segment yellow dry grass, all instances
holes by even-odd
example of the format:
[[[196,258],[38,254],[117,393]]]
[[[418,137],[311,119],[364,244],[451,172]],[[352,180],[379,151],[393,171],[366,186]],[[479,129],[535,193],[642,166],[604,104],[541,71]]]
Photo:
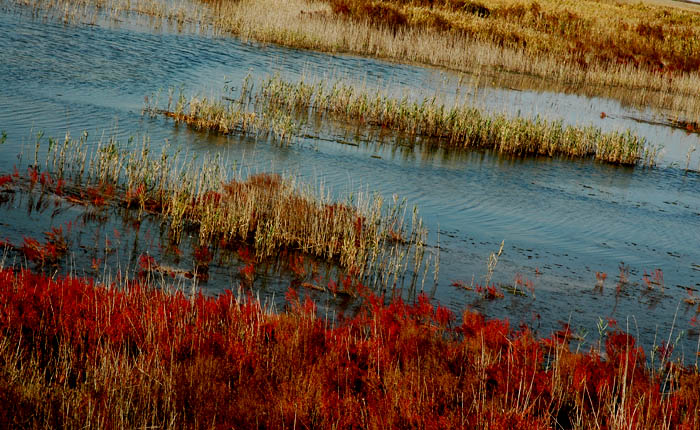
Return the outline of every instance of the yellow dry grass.
[[[625,4],[633,5],[641,3],[656,6],[665,7],[669,7],[677,9],[684,11],[695,12],[700,13],[700,2],[695,2],[683,0],[621,0],[618,2]]]

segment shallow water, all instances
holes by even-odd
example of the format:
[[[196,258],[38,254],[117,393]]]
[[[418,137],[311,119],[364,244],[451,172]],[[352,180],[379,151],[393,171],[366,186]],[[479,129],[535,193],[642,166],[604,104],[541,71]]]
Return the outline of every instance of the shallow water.
[[[680,345],[690,357],[699,333],[688,323],[696,310],[682,303],[688,287],[700,292],[700,175],[669,166],[685,166],[687,150],[699,140],[697,135],[652,122],[659,120],[650,110],[641,112],[608,100],[556,93],[517,91],[486,87],[457,89],[459,77],[446,72],[349,56],[337,56],[248,43],[232,38],[217,38],[133,25],[67,25],[51,20],[33,19],[20,9],[0,10],[0,26],[4,31],[0,56],[0,128],[7,133],[7,141],[0,149],[0,172],[11,172],[19,152],[33,153],[34,137],[39,131],[60,138],[67,132],[77,136],[86,129],[96,142],[101,134],[120,136],[148,135],[155,147],[166,141],[196,154],[224,151],[235,164],[254,171],[292,172],[313,183],[321,182],[338,196],[361,187],[378,191],[389,199],[395,193],[417,206],[431,232],[431,251],[440,248],[440,272],[435,297],[458,312],[470,305],[489,315],[530,323],[546,334],[562,320],[587,330],[589,342],[597,340],[597,318],[615,318],[648,345],[669,334],[676,313],[676,328],[687,331]],[[329,123],[287,147],[246,138],[212,136],[141,115],[144,96],[171,86],[217,94],[226,82],[237,86],[248,73],[258,77],[278,72],[286,79],[348,76],[370,87],[390,86],[395,94],[437,95],[446,100],[468,100],[492,111],[560,118],[569,123],[594,124],[608,130],[629,128],[666,148],[662,167],[650,170],[623,168],[586,161],[539,158],[508,158],[478,151],[452,154],[430,147],[398,146],[390,136],[382,143],[373,132],[342,124]],[[493,278],[498,283],[511,285],[518,274],[534,283],[535,298],[506,295],[502,300],[484,301],[475,293],[450,286],[453,281],[483,281],[489,254],[497,251],[503,239],[506,244]],[[21,205],[3,205],[1,233],[16,240],[48,230],[45,217],[23,217]],[[665,289],[648,290],[642,280],[643,272],[663,269]],[[630,282],[616,290],[620,262],[628,266]],[[213,294],[232,285],[229,280],[202,285]],[[147,248],[145,242],[128,244],[130,259]],[[595,288],[597,271],[609,274],[602,291]],[[280,296],[284,286],[275,282],[262,293]],[[697,167],[700,155],[695,151],[690,165]],[[424,288],[432,292],[432,273]],[[221,277],[232,271],[220,265]]]

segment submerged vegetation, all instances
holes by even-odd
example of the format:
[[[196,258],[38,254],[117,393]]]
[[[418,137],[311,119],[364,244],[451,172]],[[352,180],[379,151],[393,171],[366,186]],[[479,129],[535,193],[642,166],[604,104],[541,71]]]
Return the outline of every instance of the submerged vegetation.
[[[199,29],[208,28],[250,39],[321,51],[346,52],[439,66],[487,76],[489,83],[497,70],[537,77],[587,94],[615,97],[623,102],[669,110],[672,116],[694,121],[700,117],[700,32],[700,12],[672,7],[601,0],[565,1],[543,0],[539,1],[501,0],[489,2],[447,0],[443,2],[422,0],[333,0],[321,1],[291,0],[283,2],[263,0],[176,2],[112,0],[108,2],[52,0],[28,0],[21,3],[34,7],[59,10],[69,21],[88,14],[94,22],[93,9],[108,11],[111,15],[134,12],[174,23],[179,26],[190,24]],[[611,87],[625,88],[623,92],[609,91]]]
[[[31,428],[123,428],[394,428],[589,429],[692,429],[700,427],[700,375],[695,367],[669,359],[669,346],[653,352],[649,359],[631,336],[615,328],[604,329],[599,348],[584,352],[571,351],[572,334],[567,326],[546,339],[538,339],[526,328],[512,329],[506,321],[490,320],[466,310],[458,324],[450,310],[434,305],[422,294],[413,304],[395,300],[389,303],[365,291],[360,309],[333,322],[318,316],[314,302],[289,289],[285,311],[273,311],[252,298],[226,292],[215,298],[154,289],[132,281],[103,287],[87,279],[44,276],[5,268],[0,271],[0,397],[14,407],[0,410],[0,426]]]
[[[245,113],[241,107],[246,98],[253,99],[256,111],[271,112],[270,116],[279,117],[282,111],[287,125],[292,121],[285,112],[295,112],[299,115],[311,114],[389,129],[409,135],[436,139],[448,149],[489,149],[501,154],[563,156],[575,158],[591,158],[612,164],[653,166],[657,163],[658,149],[629,131],[604,133],[597,127],[565,126],[562,121],[549,121],[540,117],[528,118],[486,114],[471,106],[447,106],[433,98],[417,101],[407,97],[399,98],[392,97],[381,91],[372,92],[338,81],[331,85],[322,82],[308,83],[302,80],[294,84],[276,76],[260,82],[254,92],[250,80],[244,80],[241,90],[242,99],[217,102],[195,96],[187,103],[181,95],[177,103],[170,102],[167,109],[161,111],[154,105],[147,105],[146,110],[153,114],[161,113],[199,129],[227,132],[234,129],[244,132],[249,128],[245,118],[257,118],[254,113]],[[282,130],[294,128],[290,124]],[[282,131],[277,134],[289,136]]]

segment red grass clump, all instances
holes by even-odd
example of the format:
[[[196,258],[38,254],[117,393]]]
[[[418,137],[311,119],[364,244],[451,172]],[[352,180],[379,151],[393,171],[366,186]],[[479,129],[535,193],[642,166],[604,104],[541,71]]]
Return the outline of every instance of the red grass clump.
[[[213,255],[207,245],[199,246],[194,248],[193,255],[196,267],[202,269],[207,268],[213,259]]]
[[[239,270],[239,274],[241,275],[242,279],[249,283],[253,281],[255,273],[255,267],[253,263],[249,263],[243,267]]]
[[[474,287],[474,291],[482,296],[485,300],[493,300],[500,299],[504,298],[504,295],[500,288],[493,284],[483,286],[477,283]],[[454,282],[452,286],[455,286]]]
[[[60,261],[68,252],[68,244],[64,236],[63,227],[54,227],[49,231],[44,233],[46,240],[42,243],[33,238],[24,237],[22,246],[17,249],[30,261],[42,266],[49,265],[53,266],[57,265]]]
[[[298,278],[304,278],[307,273],[305,266],[305,260],[302,254],[296,255],[290,255],[288,265],[291,272]]]
[[[605,341],[607,360],[595,351],[580,353],[569,352],[567,331],[546,340],[538,339],[525,327],[513,331],[507,321],[491,320],[467,310],[458,324],[452,312],[434,304],[423,294],[413,303],[390,301],[365,292],[357,314],[332,322],[316,317],[316,304],[289,289],[287,312],[271,313],[250,297],[238,299],[229,290],[216,298],[152,289],[138,283],[106,287],[85,279],[56,278],[5,269],[0,274],[0,400],[13,406],[12,413],[0,412],[0,427],[72,427],[75,423],[110,428],[118,427],[313,428],[488,428],[492,429],[599,428],[700,428],[700,373],[675,362],[659,374],[646,368],[644,353],[631,336],[616,330]]]
[[[38,180],[39,176],[37,168],[29,167],[28,168],[27,174],[29,178],[32,185],[36,184]]]
[[[106,202],[114,197],[115,193],[115,189],[113,185],[109,184],[102,184],[97,186],[89,187],[85,190],[90,203],[96,206],[103,206]]]

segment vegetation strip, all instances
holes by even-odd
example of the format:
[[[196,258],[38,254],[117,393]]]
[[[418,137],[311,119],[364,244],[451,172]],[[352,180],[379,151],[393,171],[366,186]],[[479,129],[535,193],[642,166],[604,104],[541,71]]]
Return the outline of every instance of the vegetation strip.
[[[506,321],[490,320],[466,310],[459,325],[450,311],[431,304],[424,295],[411,305],[398,300],[388,304],[365,290],[359,312],[333,322],[318,317],[314,303],[289,290],[285,311],[274,313],[249,297],[237,296],[228,291],[216,298],[161,290],[130,282],[108,286],[97,285],[89,279],[50,277],[4,268],[0,275],[0,399],[14,407],[0,409],[0,424],[5,428],[83,428],[87,425],[103,428],[211,428],[397,428],[586,429],[590,428],[687,429],[700,427],[700,376],[696,368],[669,359],[670,347],[656,349],[649,362],[632,337],[614,328],[600,342],[607,358],[603,359],[598,348],[584,353],[570,351],[571,334],[567,327],[546,339],[537,339],[527,328],[512,329]]]
[[[254,100],[256,111],[271,112],[268,116],[278,117],[280,112],[308,112],[390,129],[415,136],[438,138],[446,147],[455,149],[484,148],[505,154],[524,155],[564,156],[574,158],[591,158],[613,164],[655,166],[659,149],[629,131],[604,133],[597,127],[565,126],[562,121],[548,121],[539,117],[530,119],[521,117],[509,118],[504,115],[486,115],[474,107],[464,106],[449,107],[431,98],[418,102],[405,97],[401,99],[393,98],[378,90],[373,93],[336,80],[332,86],[323,82],[307,83],[302,80],[293,84],[276,76],[262,81],[255,92],[249,79],[243,80],[240,101],[214,102],[194,96],[188,103],[181,99],[163,112],[151,104],[145,110],[154,113],[159,112],[200,129],[208,128],[214,131],[234,129],[240,122],[241,105],[248,98]]]
[[[167,109],[157,109],[158,100],[156,95],[153,99],[146,96],[144,112],[152,116],[163,115],[172,119],[178,123],[183,123],[196,130],[207,130],[222,134],[250,134],[260,137],[270,137],[275,138],[284,143],[288,143],[299,131],[299,127],[288,113],[278,109],[271,109],[261,113],[250,111],[235,103],[230,103],[234,100],[222,101],[214,101],[204,97],[200,98],[196,97],[186,100],[181,91],[176,101],[173,100],[174,89],[170,88]]]

